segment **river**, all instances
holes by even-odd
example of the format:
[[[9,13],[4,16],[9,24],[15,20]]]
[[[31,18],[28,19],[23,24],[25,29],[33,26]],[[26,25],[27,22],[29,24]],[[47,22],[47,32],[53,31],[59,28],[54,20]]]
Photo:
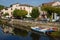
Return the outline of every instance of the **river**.
[[[46,35],[35,34],[37,33],[28,32],[24,30],[18,29],[16,29],[12,32],[14,32],[14,35],[8,34],[7,32],[7,34],[3,32],[1,26],[0,29],[0,40],[56,40],[54,38],[47,35],[45,36]]]

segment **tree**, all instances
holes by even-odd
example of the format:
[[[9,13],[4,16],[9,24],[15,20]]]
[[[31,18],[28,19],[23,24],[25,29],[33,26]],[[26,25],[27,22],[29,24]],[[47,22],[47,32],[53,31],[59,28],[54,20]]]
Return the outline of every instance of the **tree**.
[[[60,16],[60,8],[56,8],[55,12]]]
[[[9,13],[7,13],[3,14],[4,18],[6,16],[9,16]]]
[[[55,7],[47,6],[42,6],[41,8],[42,10],[47,12],[47,17],[49,18],[53,15],[51,14],[57,12],[55,11]]]
[[[34,17],[34,19],[39,17],[40,13],[38,9],[39,8],[33,8],[31,13],[30,14],[33,19]]]
[[[59,21],[60,19],[60,8],[56,8],[56,10],[55,10],[59,17]]]
[[[0,10],[1,10],[5,7],[3,5],[0,5]]]
[[[47,17],[51,19],[50,20],[51,22],[54,17],[53,15],[55,15],[53,14],[58,12],[59,11],[55,9],[57,9],[57,7],[47,6],[42,6],[42,10],[47,12]]]
[[[15,9],[13,12],[13,16],[16,18],[20,18],[27,17],[25,16],[29,13],[25,10],[23,10]]]
[[[52,19],[52,13],[55,14],[53,13],[57,13],[59,17],[59,21],[60,19],[60,9],[57,5],[57,7],[47,6],[42,6],[42,10],[46,11],[48,13],[47,16],[47,17]]]

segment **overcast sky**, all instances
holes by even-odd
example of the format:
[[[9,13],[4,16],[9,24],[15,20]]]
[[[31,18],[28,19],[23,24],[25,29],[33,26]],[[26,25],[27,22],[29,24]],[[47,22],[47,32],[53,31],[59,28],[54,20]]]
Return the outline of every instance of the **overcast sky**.
[[[53,0],[0,0],[0,5],[10,6],[11,4],[18,3],[25,4],[29,4],[35,6],[41,5],[42,3],[51,2]]]

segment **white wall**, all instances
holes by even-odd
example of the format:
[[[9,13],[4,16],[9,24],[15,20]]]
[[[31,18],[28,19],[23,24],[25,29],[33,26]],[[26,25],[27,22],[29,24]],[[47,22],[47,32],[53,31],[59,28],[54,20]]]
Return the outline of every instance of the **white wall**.
[[[4,10],[0,10],[4,13],[9,13],[10,17],[11,16],[13,15],[11,13],[16,9],[27,10],[26,11],[28,12],[27,17],[31,16],[29,14],[31,13],[32,9],[32,7],[26,6],[20,6],[20,4],[15,4],[13,5],[11,6],[13,7],[7,8],[9,10],[2,9]],[[23,9],[21,9],[21,8],[22,8]],[[24,9],[24,8],[25,8],[26,9]]]
[[[56,1],[58,2],[53,3],[52,6],[56,6],[60,5],[60,2]]]

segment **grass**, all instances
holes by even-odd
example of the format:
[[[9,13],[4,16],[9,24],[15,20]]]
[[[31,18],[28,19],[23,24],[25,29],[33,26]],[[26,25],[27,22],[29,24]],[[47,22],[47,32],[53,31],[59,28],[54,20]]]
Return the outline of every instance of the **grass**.
[[[53,32],[52,31],[51,36],[56,37],[60,37],[60,31],[56,31],[58,32]]]

